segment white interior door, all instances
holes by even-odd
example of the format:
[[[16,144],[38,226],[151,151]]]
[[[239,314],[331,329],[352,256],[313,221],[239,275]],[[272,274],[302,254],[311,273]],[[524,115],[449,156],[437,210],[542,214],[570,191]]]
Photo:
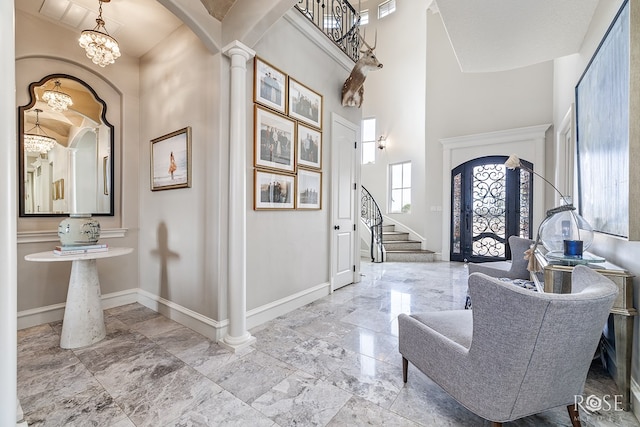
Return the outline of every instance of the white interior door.
[[[359,126],[352,123],[333,113],[332,118],[332,214],[332,291],[348,284],[355,282],[359,274],[359,260],[356,256],[355,242],[359,241],[357,237],[357,207],[356,203],[359,189],[358,181],[358,156]]]

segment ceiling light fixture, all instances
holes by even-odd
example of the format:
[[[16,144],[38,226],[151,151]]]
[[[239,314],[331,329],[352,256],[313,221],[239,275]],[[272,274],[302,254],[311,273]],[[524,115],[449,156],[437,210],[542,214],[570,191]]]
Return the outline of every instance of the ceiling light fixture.
[[[61,91],[61,84],[59,80],[56,80],[54,86],[53,90],[46,90],[42,97],[53,110],[57,112],[62,112],[68,109],[69,106],[73,105],[72,98],[67,94]]]
[[[111,0],[99,0],[99,12],[96,21],[97,25],[91,30],[86,30],[82,31],[79,41],[80,46],[86,50],[87,57],[91,59],[94,64],[104,67],[115,62],[115,60],[121,56],[119,46],[116,40],[109,35],[105,27],[105,23],[102,17],[102,2],[107,3]]]
[[[23,143],[25,152],[40,153],[45,154],[55,146],[57,142],[54,138],[48,136],[41,127],[39,123],[39,113],[43,111],[39,109],[35,109],[36,115],[36,122],[34,127],[24,134],[24,139]]]

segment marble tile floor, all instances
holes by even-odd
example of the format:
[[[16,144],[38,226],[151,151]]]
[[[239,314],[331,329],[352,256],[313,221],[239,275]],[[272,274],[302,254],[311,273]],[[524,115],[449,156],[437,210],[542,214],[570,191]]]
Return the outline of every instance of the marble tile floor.
[[[402,383],[401,358],[397,350],[397,317],[399,313],[463,308],[468,273],[463,263],[375,263],[362,263],[362,282],[337,290],[333,294],[251,330],[257,340],[250,348],[234,354],[195,332],[139,304],[132,304],[105,311],[107,338],[92,346],[72,351],[59,348],[61,321],[18,331],[18,393],[28,426],[155,426],[349,426],[372,425],[395,426],[486,426],[491,425],[463,408],[425,376],[410,365],[408,384]],[[631,412],[601,410],[598,414],[581,412],[583,426],[640,426]],[[605,396],[617,394],[614,383],[595,360],[586,384],[585,395]],[[570,426],[570,421],[565,408],[559,408],[510,423],[505,426]]]

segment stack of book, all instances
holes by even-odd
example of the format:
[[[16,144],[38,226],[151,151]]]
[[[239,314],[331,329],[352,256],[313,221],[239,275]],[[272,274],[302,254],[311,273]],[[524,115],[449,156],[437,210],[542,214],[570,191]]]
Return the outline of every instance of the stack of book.
[[[93,244],[91,245],[67,246],[56,246],[53,251],[55,255],[61,255],[59,256],[70,255],[74,255],[90,253],[97,252],[104,252],[108,251],[108,244]]]

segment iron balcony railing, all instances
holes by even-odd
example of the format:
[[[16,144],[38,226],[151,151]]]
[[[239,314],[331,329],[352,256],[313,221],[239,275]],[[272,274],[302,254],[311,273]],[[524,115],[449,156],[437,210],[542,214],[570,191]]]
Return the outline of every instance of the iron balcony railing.
[[[341,49],[355,62],[359,59],[360,51],[360,43],[359,31],[360,15],[351,5],[347,0],[299,0],[295,7]]]
[[[370,249],[372,262],[383,262],[383,220],[381,212],[378,205],[375,200],[366,188],[362,185],[361,190],[361,220],[369,227],[371,236]]]

